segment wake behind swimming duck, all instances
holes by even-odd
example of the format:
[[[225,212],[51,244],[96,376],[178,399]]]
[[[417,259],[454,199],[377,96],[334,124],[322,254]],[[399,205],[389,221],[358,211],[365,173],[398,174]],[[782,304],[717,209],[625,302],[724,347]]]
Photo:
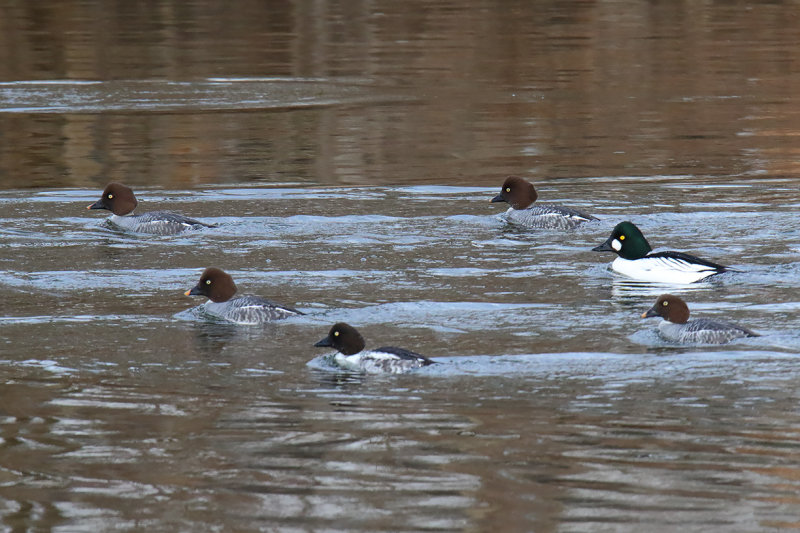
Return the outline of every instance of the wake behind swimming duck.
[[[534,204],[538,197],[535,187],[529,182],[520,177],[510,176],[504,182],[500,193],[491,200],[491,203],[506,202],[511,206],[504,215],[509,222],[533,228],[554,229],[572,229],[583,223],[597,218],[574,209],[562,206],[549,204]]]
[[[611,263],[611,269],[618,273],[640,281],[685,284],[693,283],[730,270],[728,267],[681,252],[667,251],[653,253],[651,247],[637,226],[627,220],[616,225],[608,239],[592,251],[613,251],[619,256]]]
[[[420,354],[405,349],[388,346],[365,351],[365,341],[359,332],[353,327],[345,323],[341,322],[331,326],[328,336],[313,345],[317,347],[332,347],[338,351],[333,356],[334,362],[342,368],[349,370],[368,373],[389,373],[398,374],[436,363]]]
[[[725,322],[705,319],[697,319],[689,321],[689,309],[686,303],[679,297],[669,294],[665,294],[660,296],[652,307],[640,316],[644,318],[660,316],[665,319],[659,323],[658,328],[662,337],[668,341],[680,343],[693,343],[722,344],[738,338],[760,336],[746,328]]]
[[[109,183],[104,190],[100,199],[86,208],[89,209],[105,209],[113,212],[108,221],[123,229],[135,232],[162,235],[172,235],[188,230],[217,227],[213,224],[209,224],[174,213],[163,211],[155,211],[137,215],[132,213],[139,203],[130,187],[117,183]]]
[[[235,323],[248,325],[261,324],[303,314],[299,311],[256,296],[242,296],[233,298],[237,288],[231,276],[220,269],[211,267],[204,270],[197,285],[183,294],[187,296],[198,295],[209,297],[209,301],[202,306],[202,310],[209,315]]]

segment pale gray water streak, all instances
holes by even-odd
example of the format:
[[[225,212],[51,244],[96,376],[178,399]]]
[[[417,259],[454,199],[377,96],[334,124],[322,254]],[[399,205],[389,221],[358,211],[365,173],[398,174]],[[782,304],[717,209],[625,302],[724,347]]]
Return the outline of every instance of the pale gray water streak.
[[[43,82],[0,82],[0,113],[39,113],[202,112],[228,110],[261,110],[348,105],[410,100],[396,89],[396,96],[390,96],[385,88],[371,86],[365,81],[342,79],[275,78],[271,79],[227,79],[220,78],[189,82],[175,82],[159,80],[86,81],[54,80]]]

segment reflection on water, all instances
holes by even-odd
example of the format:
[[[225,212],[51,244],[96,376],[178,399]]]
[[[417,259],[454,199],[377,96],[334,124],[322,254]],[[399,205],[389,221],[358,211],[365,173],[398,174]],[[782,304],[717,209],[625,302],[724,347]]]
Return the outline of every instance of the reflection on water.
[[[680,527],[727,530],[789,527],[795,510],[799,334],[795,324],[797,247],[786,246],[785,236],[799,231],[781,216],[791,198],[775,204],[773,191],[785,182],[746,182],[719,191],[700,217],[654,205],[669,196],[660,185],[594,180],[605,200],[630,191],[642,204],[604,207],[599,223],[571,232],[523,232],[504,223],[486,199],[496,187],[312,188],[208,188],[198,193],[142,190],[143,202],[155,209],[178,202],[182,212],[221,224],[215,230],[164,238],[114,232],[84,208],[97,190],[48,191],[34,196],[14,190],[0,197],[0,246],[15,253],[3,257],[0,370],[9,386],[3,392],[3,519],[8,526],[60,525],[86,530],[127,523],[131,528],[283,528],[290,523],[313,529],[335,523],[347,530],[487,529],[536,529],[637,529],[644,519],[666,529]],[[589,251],[630,208],[645,232],[672,249],[707,250],[742,269],[710,283],[667,288],[682,295],[699,315],[745,323],[764,335],[721,347],[679,347],[660,340],[654,323],[638,317],[666,287],[620,279],[608,271],[608,257]],[[208,320],[184,291],[207,265],[221,265],[250,293],[289,302],[308,314],[269,325],[245,327]],[[359,376],[333,370],[313,343],[339,319],[359,325],[369,345],[398,344],[431,356],[438,364],[403,376]],[[551,195],[574,204],[588,187],[577,180],[548,184]],[[681,196],[714,180],[682,177]],[[725,235],[751,235],[746,245]],[[764,229],[751,229],[755,217]]]
[[[569,531],[747,531],[797,529],[798,385],[800,257],[797,189],[799,26],[794,3],[493,2],[237,2],[234,10],[207,1],[87,2],[21,2],[0,6],[0,216],[0,519],[5,530],[124,530]],[[674,288],[699,315],[746,324],[764,336],[724,346],[684,347],[663,343],[653,322],[638,317],[665,288],[623,280],[607,270],[612,257],[590,252],[622,218],[635,221],[656,248],[691,251],[741,270],[705,284]],[[441,363],[409,375],[369,377],[330,371],[312,345],[339,319],[356,324],[371,346],[397,344],[426,354]],[[196,315],[197,301],[182,295],[207,265],[225,268],[245,291],[295,306],[308,314],[265,327],[235,327]],[[103,216],[84,209],[112,179],[133,185],[142,211],[168,209],[220,224],[216,229],[172,237],[132,235],[108,229]],[[585,208],[601,221],[568,233],[523,230],[505,225],[490,200],[508,173],[532,178],[543,200]]]
[[[643,515],[667,528],[701,523],[713,530],[755,530],[791,523],[796,506],[796,392],[787,392],[796,376],[796,358],[726,353],[653,358],[575,354],[530,357],[527,374],[433,378],[366,379],[315,373],[304,376],[254,374],[202,364],[168,368],[154,366],[136,372],[136,384],[119,371],[107,370],[83,377],[66,389],[46,374],[4,388],[3,400],[14,402],[4,417],[4,461],[17,467],[4,475],[16,485],[0,489],[6,502],[20,501],[22,486],[32,501],[47,501],[22,514],[6,512],[6,524],[75,524],[102,529],[110,523],[179,528],[183,524],[276,527],[295,522],[311,528],[334,522],[350,530],[417,530],[438,524],[444,529],[545,523],[566,528],[641,527]],[[171,392],[158,382],[180,374]],[[178,516],[164,512],[178,503],[183,510]]]
[[[236,9],[220,9],[213,2],[159,0],[147,9],[91,0],[67,8],[57,1],[0,7],[3,34],[9,45],[0,48],[0,127],[16,134],[0,146],[0,186],[102,186],[111,179],[131,184],[180,188],[209,183],[238,183],[262,180],[274,183],[437,183],[485,185],[506,175],[529,172],[548,177],[685,175],[794,176],[798,171],[794,137],[798,124],[797,64],[800,59],[794,36],[798,27],[791,1],[744,7],[736,3],[658,4],[619,0],[607,2],[523,2],[510,6],[486,0],[457,5],[447,1],[320,4],[299,0],[269,6],[251,0],[238,3]]]

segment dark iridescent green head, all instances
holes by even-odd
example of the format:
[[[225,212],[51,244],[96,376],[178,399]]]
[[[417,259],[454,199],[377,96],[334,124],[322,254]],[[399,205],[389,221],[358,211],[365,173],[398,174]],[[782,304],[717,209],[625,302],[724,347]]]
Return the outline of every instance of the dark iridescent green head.
[[[610,237],[602,244],[594,248],[593,251],[612,251],[618,254],[622,258],[630,260],[638,259],[646,256],[652,249],[648,242],[636,225],[629,221],[625,221],[616,225]]]

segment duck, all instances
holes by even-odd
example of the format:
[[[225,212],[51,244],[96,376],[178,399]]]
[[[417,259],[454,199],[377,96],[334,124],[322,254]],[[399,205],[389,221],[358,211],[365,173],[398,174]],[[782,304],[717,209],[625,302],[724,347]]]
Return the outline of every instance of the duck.
[[[505,179],[499,194],[492,198],[491,203],[507,202],[510,206],[504,215],[508,222],[531,228],[554,229],[572,229],[588,221],[598,220],[597,218],[572,208],[550,204],[535,204],[538,195],[533,184],[518,176],[510,176]]]
[[[213,317],[237,324],[252,325],[263,324],[287,318],[305,314],[297,310],[260,297],[247,295],[235,297],[237,289],[232,277],[221,269],[214,267],[204,269],[196,286],[186,291],[183,295],[190,296],[206,296],[209,300],[200,308],[203,312]]]
[[[343,322],[338,322],[331,327],[326,337],[314,344],[315,347],[331,347],[337,350],[333,357],[333,362],[339,367],[347,370],[372,374],[386,373],[391,374],[398,374],[434,364],[435,362],[420,354],[401,348],[389,346],[382,347],[372,350],[365,350],[365,342],[361,334],[352,326]]]
[[[100,199],[86,208],[89,210],[104,209],[112,212],[109,222],[122,229],[134,232],[161,235],[173,235],[189,230],[217,227],[216,225],[206,223],[178,214],[165,211],[155,211],[137,215],[132,213],[139,204],[131,188],[125,185],[111,182],[107,185],[102,194]]]
[[[610,264],[613,271],[636,280],[650,282],[680,284],[691,284],[731,270],[730,268],[683,252],[672,251],[652,252],[652,248],[638,227],[629,220],[617,224],[606,241],[591,250],[599,252],[611,251],[619,256]]]
[[[726,322],[701,319],[689,320],[690,312],[687,304],[680,297],[669,294],[662,294],[651,308],[642,314],[642,318],[661,316],[664,320],[658,326],[660,335],[665,339],[672,342],[685,343],[723,344],[739,338],[752,337],[758,337],[758,334],[746,328]]]

